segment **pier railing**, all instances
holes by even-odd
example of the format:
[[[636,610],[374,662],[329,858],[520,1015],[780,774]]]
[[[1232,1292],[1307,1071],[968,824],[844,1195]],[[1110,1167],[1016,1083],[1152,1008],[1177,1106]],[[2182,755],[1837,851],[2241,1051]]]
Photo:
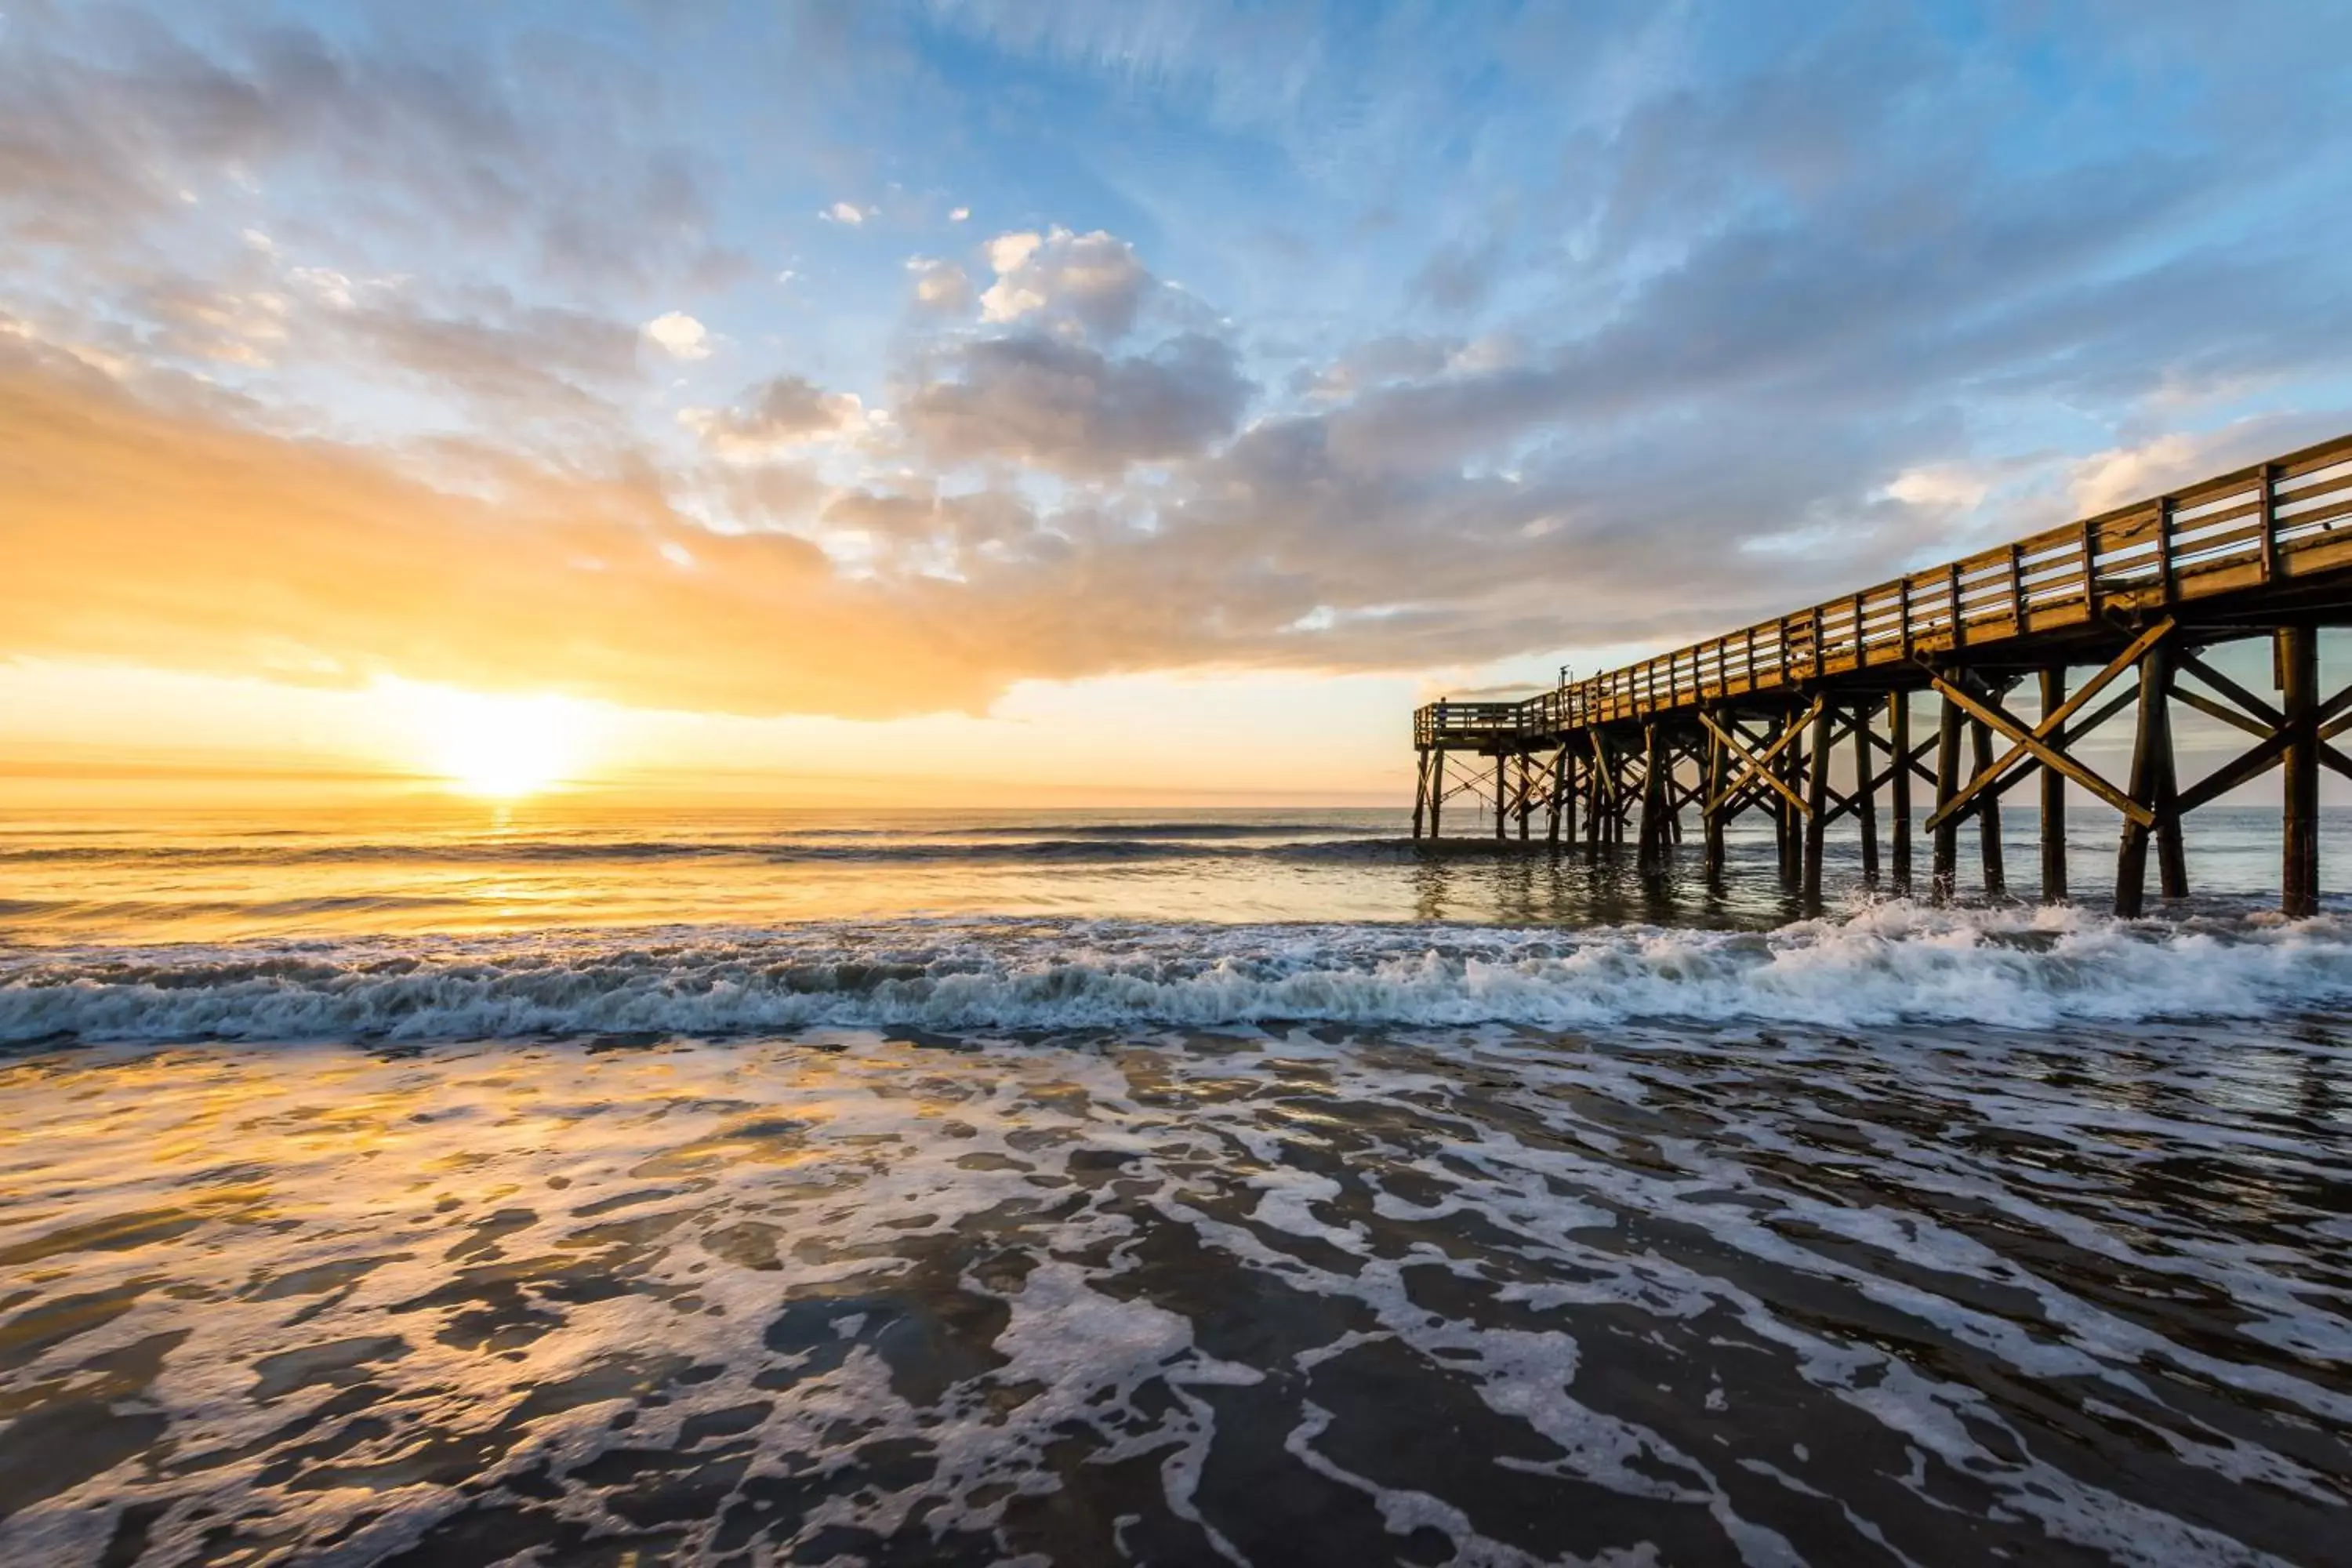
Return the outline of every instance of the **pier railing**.
[[[1511,737],[1553,736],[1583,726],[1647,716],[1990,643],[2066,632],[2121,614],[2137,614],[2311,578],[2352,566],[2352,436],[1917,572],[1514,703],[1452,702],[1427,705],[1415,713],[1416,746],[1474,749]]]

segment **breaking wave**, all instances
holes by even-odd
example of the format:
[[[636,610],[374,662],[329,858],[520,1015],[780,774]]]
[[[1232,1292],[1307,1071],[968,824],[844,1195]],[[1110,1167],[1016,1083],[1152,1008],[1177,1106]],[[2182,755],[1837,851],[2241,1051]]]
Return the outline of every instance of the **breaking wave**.
[[[2127,923],[2068,909],[1934,909],[1895,901],[1756,933],[1625,926],[1572,931],[1422,925],[1218,926],[1089,921],[824,922],[755,931],[680,930],[38,951],[0,958],[0,1040],[463,1038],[640,1032],[721,1037],[824,1026],[983,1032],[1310,1023],[1400,1026],[1495,1024],[1570,1029],[1647,1020],[1845,1028],[1961,1022],[2011,1027],[2291,1013],[2352,999],[2352,928],[2336,917],[2291,923],[2260,917]]]

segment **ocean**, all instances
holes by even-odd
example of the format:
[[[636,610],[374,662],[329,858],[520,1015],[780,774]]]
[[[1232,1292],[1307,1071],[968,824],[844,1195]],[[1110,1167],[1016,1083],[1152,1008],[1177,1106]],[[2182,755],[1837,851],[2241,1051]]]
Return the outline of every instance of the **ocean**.
[[[1620,853],[1408,840],[1398,811],[856,813],[625,809],[565,799],[313,815],[62,813],[0,821],[0,1563],[2344,1563],[2352,1518],[2352,898],[2304,922],[2275,918],[2276,813],[2201,812],[2189,838],[2195,898],[2130,923],[2103,916],[2116,819],[2074,819],[2074,907],[1895,901],[1861,888],[1852,845],[1832,844],[1828,908],[1799,909],[1776,886],[1769,841],[1738,836],[1722,889],[1700,884],[1695,842],[1657,879]],[[2011,887],[2034,888],[2031,820],[2010,833]],[[2330,880],[2352,863],[2352,815],[2324,823]]]

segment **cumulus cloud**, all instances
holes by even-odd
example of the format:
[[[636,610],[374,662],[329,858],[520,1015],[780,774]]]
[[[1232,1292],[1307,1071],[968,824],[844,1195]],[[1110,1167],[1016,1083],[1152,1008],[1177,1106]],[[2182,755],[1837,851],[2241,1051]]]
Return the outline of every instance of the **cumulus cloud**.
[[[1013,322],[1031,316],[1076,322],[1100,342],[1115,341],[1129,332],[1156,281],[1128,243],[1100,230],[1082,235],[1057,226],[1043,234],[1025,231],[997,236],[982,247],[995,281],[981,296],[982,319],[993,322]]]
[[[910,432],[936,458],[950,464],[984,459],[1020,461],[1076,474],[1111,474],[1133,463],[1192,457],[1234,432],[1254,390],[1242,374],[1230,345],[1202,334],[1181,334],[1146,354],[1113,357],[1087,345],[1033,333],[972,342],[954,352],[943,363],[944,377],[918,387],[901,405],[900,417]]]
[[[827,221],[853,227],[862,226],[872,214],[873,209],[861,207],[846,201],[835,201],[820,216]]]
[[[753,388],[743,405],[724,410],[692,407],[681,411],[678,422],[697,434],[714,455],[734,461],[761,461],[798,447],[864,429],[869,418],[862,402],[855,394],[826,392],[802,377],[784,374]]]
[[[707,358],[711,352],[709,334],[703,324],[693,316],[672,310],[647,321],[642,330],[646,339],[673,358],[690,361]]]
[[[970,277],[960,265],[938,258],[919,257],[909,258],[906,266],[913,279],[916,303],[924,310],[960,314],[971,309],[973,296]]]

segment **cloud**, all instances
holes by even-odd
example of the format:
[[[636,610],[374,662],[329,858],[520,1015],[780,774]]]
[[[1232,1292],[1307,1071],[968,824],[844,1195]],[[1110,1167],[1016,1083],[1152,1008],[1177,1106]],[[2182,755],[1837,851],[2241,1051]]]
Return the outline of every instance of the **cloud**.
[[[936,258],[919,257],[909,258],[906,267],[914,279],[915,300],[920,308],[943,313],[960,314],[971,309],[973,296],[970,277],[960,265]]]
[[[1241,374],[1230,346],[1201,334],[1181,334],[1144,355],[1113,357],[1089,346],[1032,333],[965,344],[943,360],[944,377],[917,387],[901,404],[898,416],[915,438],[935,458],[950,465],[983,459],[1026,462],[1074,474],[1111,475],[1133,463],[1192,457],[1234,432],[1255,388]]]
[[[692,407],[680,411],[679,423],[696,433],[713,455],[733,461],[761,461],[811,442],[863,430],[869,417],[859,397],[850,393],[827,393],[802,377],[778,376],[751,390],[745,405],[725,410]]]
[[[339,331],[350,339],[358,356],[371,363],[394,364],[439,391],[473,402],[499,422],[539,416],[620,418],[607,397],[639,379],[637,329],[590,312],[562,308],[520,306],[496,290],[466,298],[472,310],[436,310],[405,292],[378,290],[362,302],[345,303],[316,327]]]
[[[644,335],[665,353],[677,359],[689,361],[706,359],[711,352],[709,335],[703,324],[692,316],[672,310],[647,321],[642,329]]]
[[[836,201],[821,213],[820,216],[826,221],[852,227],[862,226],[876,209],[863,208],[845,201]]]
[[[1005,324],[1034,316],[1075,321],[1100,342],[1114,342],[1132,329],[1139,309],[1157,283],[1129,244],[1103,231],[1079,235],[1057,226],[1045,233],[1016,232],[994,237],[982,248],[996,280],[980,296],[983,320]]]
[[[212,409],[147,403],[79,364],[0,339],[0,447],[30,459],[0,500],[0,648],[12,655],[114,660],[319,684],[358,685],[387,673],[478,689],[547,689],[638,705],[749,713],[811,711],[869,717],[983,704],[1010,675],[1000,649],[977,645],[919,595],[843,581],[814,545],[785,533],[719,534],[691,525],[672,508],[650,472],[596,482],[482,453],[462,489],[435,487],[415,461],[330,442],[288,440],[238,426]],[[667,544],[685,549],[701,571],[647,570]]]
[[[609,73],[574,71],[549,92],[547,53],[453,45],[434,51],[414,32],[408,47],[349,45],[294,22],[206,26],[203,45],[177,31],[178,12],[90,14],[39,5],[12,8],[0,36],[0,236],[79,247],[88,257],[135,258],[152,235],[183,229],[215,198],[229,205],[273,184],[310,184],[354,194],[353,214],[366,231],[442,248],[511,244],[530,266],[570,282],[641,282],[671,267],[712,281],[740,264],[709,237],[713,206],[698,161],[648,121],[644,95]]]

